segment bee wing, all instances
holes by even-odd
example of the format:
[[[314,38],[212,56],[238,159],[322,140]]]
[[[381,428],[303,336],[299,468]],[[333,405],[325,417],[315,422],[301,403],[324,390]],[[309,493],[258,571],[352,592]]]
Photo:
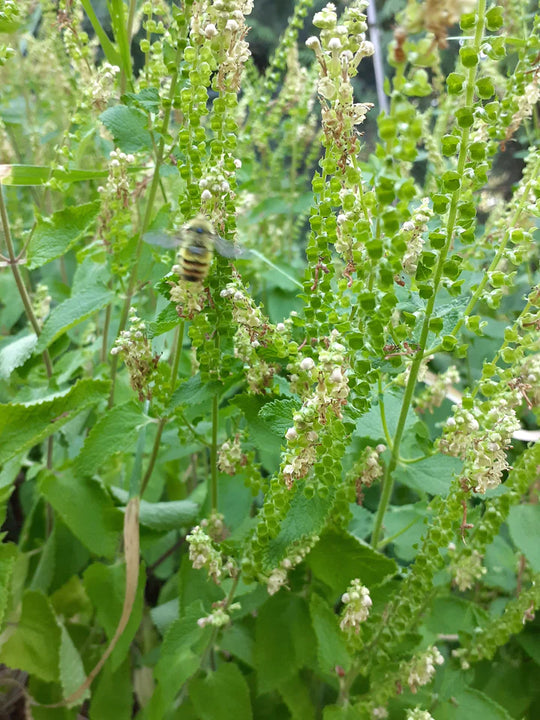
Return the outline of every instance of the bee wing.
[[[160,231],[151,231],[143,234],[143,240],[144,242],[153,246],[160,246],[168,249],[177,247],[181,243],[181,238],[177,235],[173,235]]]
[[[249,249],[234,245],[227,241],[219,235],[215,235],[214,239],[216,251],[224,257],[232,259],[245,258],[250,257],[251,253]]]

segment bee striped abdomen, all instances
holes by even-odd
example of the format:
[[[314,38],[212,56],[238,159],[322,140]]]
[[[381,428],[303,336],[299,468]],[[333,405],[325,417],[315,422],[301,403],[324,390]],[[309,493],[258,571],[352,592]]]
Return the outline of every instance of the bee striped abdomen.
[[[197,245],[180,246],[178,253],[178,262],[181,271],[180,274],[182,279],[188,282],[203,282],[207,277],[213,257],[213,251],[205,247]]]

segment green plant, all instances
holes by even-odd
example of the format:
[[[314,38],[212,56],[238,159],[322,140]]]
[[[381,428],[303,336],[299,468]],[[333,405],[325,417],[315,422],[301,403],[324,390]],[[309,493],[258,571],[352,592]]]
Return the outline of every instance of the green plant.
[[[366,39],[365,2],[350,2],[340,14],[331,3],[313,16],[312,64],[305,68],[298,60],[297,38],[312,2],[300,0],[264,75],[251,64],[245,19],[253,4],[248,0],[108,3],[112,40],[89,3],[3,3],[0,30],[11,35],[0,48],[2,148],[0,211],[4,239],[0,363],[0,494],[6,534],[0,550],[1,690],[6,713],[17,707],[36,719],[76,717],[159,720],[177,718],[396,718],[537,718],[540,701],[534,680],[540,658],[534,613],[540,602],[538,483],[540,445],[530,441],[540,401],[538,248],[535,242],[540,193],[538,136],[539,16],[518,3],[490,7],[407,3],[389,50],[389,114],[379,114],[374,153],[364,156],[359,127],[373,106],[357,101],[351,81],[374,48]],[[223,238],[249,249],[250,259],[231,262],[217,255],[205,284],[182,280],[172,253],[155,244],[163,230],[174,230],[202,212]],[[494,160],[509,157],[518,143],[519,179],[500,194]],[[458,55],[452,53],[451,27],[459,21],[463,35]],[[145,60],[135,71],[131,51],[135,36]],[[521,693],[504,691],[519,680]]]

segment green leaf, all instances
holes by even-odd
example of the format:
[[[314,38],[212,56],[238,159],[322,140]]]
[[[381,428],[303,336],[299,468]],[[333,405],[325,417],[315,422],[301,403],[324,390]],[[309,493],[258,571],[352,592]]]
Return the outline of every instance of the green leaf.
[[[312,550],[307,560],[315,576],[330,587],[335,597],[345,592],[352,579],[359,578],[368,588],[381,582],[398,571],[396,563],[391,559],[374,551],[368,546],[363,544],[350,534],[336,531],[328,531],[323,534],[319,542]],[[338,563],[335,558],[340,558]]]
[[[386,441],[385,435],[381,419],[381,408],[377,400],[367,413],[363,414],[357,421],[354,433],[355,437],[367,437],[374,441]],[[394,437],[397,426],[404,396],[400,393],[387,392],[384,396],[384,411],[390,435]],[[405,430],[412,428],[417,422],[416,416],[412,409],[409,408],[405,424]]]
[[[374,514],[362,506],[355,504],[349,505],[352,517],[347,530],[353,535],[360,540],[364,540],[372,532],[374,520]]]
[[[131,153],[148,150],[152,149],[152,141],[151,136],[147,129],[147,118],[140,110],[122,105],[117,105],[107,109],[100,115],[100,119],[113,136],[115,146],[124,152]]]
[[[56,393],[48,398],[25,404],[0,405],[0,435],[2,439],[0,446],[0,464],[4,463],[15,455],[34,446],[58,430],[76,415],[87,408],[107,398],[110,384],[106,381],[85,379],[79,381],[67,390]]]
[[[181,405],[191,406],[209,402],[221,390],[222,384],[216,381],[205,383],[202,382],[199,372],[181,384],[173,394],[168,409],[171,410]]]
[[[108,177],[108,171],[100,169],[87,170],[71,169],[53,170],[48,166],[26,165],[16,164],[6,165],[0,165],[0,184],[14,186],[38,186],[48,183],[52,178],[61,182],[80,182],[84,181],[102,179]],[[134,168],[129,170],[133,172]]]
[[[255,635],[255,659],[257,671],[259,693],[264,693],[280,687],[290,676],[304,666],[312,666],[314,660],[315,636],[312,628],[307,606],[303,598],[285,592],[281,592],[268,599],[258,612]]]
[[[0,546],[0,628],[2,623],[10,595],[11,582],[15,561],[18,555],[18,549],[16,545],[12,543],[2,543]]]
[[[126,78],[131,84],[132,72],[132,66],[130,50],[130,39],[127,35],[127,25],[124,10],[124,0],[109,0],[108,4],[112,27],[114,34],[120,53],[120,65]]]
[[[191,525],[197,518],[199,511],[199,505],[191,500],[185,500],[161,502],[153,503],[141,500],[140,505],[139,520],[141,525],[157,531],[164,532],[171,530],[178,530],[183,527]],[[128,492],[119,488],[114,487],[110,489],[116,497],[122,502],[127,503],[129,496]]]
[[[517,581],[516,572],[516,563],[515,552],[509,541],[501,536],[496,536],[493,541],[486,549],[483,564],[487,571],[481,581],[489,587],[502,589],[509,593],[515,593]]]
[[[121,616],[124,602],[126,577],[125,563],[107,566],[101,563],[95,563],[86,569],[83,576],[85,589],[95,608],[98,621],[104,629],[109,641],[113,638]],[[115,671],[125,661],[132,641],[139,627],[141,621],[144,598],[144,588],[146,581],[146,574],[143,566],[140,571],[136,596],[128,624],[119,639],[108,661],[111,665],[111,670]]]
[[[278,536],[269,543],[267,552],[266,563],[269,568],[274,568],[285,555],[290,545],[303,537],[318,534],[323,530],[329,513],[333,505],[333,497],[330,493],[324,498],[316,495],[310,498],[305,497],[299,482],[292,500],[289,511],[284,519]]]
[[[110,64],[114,66],[120,66],[120,55],[118,51],[111,42],[94,11],[90,0],[81,0],[81,3],[85,11],[97,37],[99,38],[100,44],[105,56]]]
[[[82,290],[53,309],[45,322],[36,347],[36,352],[41,352],[59,337],[69,329],[82,322],[113,301],[115,297],[113,292],[104,287],[94,286]]]
[[[426,458],[418,462],[405,465],[399,465],[396,471],[396,478],[405,485],[421,494],[426,493],[443,497],[447,495],[452,481],[455,475],[459,474],[462,466],[462,461],[455,457],[447,455],[438,454]]]
[[[162,644],[160,658],[156,666],[154,674],[158,685],[145,712],[145,720],[162,720],[180,689],[184,684],[200,667],[200,655],[192,650],[192,646],[201,641],[210,637],[212,632],[210,628],[203,629],[198,626],[197,620],[206,614],[200,603],[198,602],[188,608],[186,615],[173,623],[167,632]]]
[[[107,662],[99,676],[93,689],[89,713],[90,720],[131,720],[133,713],[133,687],[129,657],[114,671],[111,670],[111,663]]]
[[[473,633],[476,627],[480,627],[490,620],[487,612],[480,607],[465,599],[453,596],[435,597],[426,611],[424,621],[425,632],[429,633],[427,641],[436,642],[438,635],[451,635],[459,632],[466,633]]]
[[[64,697],[68,697],[78,689],[84,682],[86,678],[85,670],[80,656],[68,632],[65,627],[61,624],[61,635],[60,658],[59,668],[60,670],[60,680],[62,687]],[[90,696],[90,692],[88,688],[82,697],[67,707],[72,707],[80,704],[81,700]]]
[[[56,537],[56,522],[51,533],[46,539],[40,550],[39,559],[30,584],[30,589],[34,590],[38,590],[47,595],[54,576],[57,544]]]
[[[166,307],[162,309],[157,318],[148,324],[148,334],[150,338],[156,337],[173,329],[179,325],[180,321],[176,310],[176,306],[172,303],[168,303]]]
[[[540,572],[540,505],[515,505],[511,507],[507,521],[511,537],[517,548],[524,554],[531,566],[534,572]]]
[[[291,714],[292,720],[315,720],[315,709],[310,696],[310,692],[308,687],[304,680],[300,675],[296,674],[291,676],[280,685],[279,691]]]
[[[238,667],[231,663],[222,663],[215,672],[211,672],[204,678],[197,678],[190,683],[190,698],[201,720],[247,720],[251,720],[252,714],[249,690],[246,680]]]
[[[121,514],[114,506],[109,496],[98,482],[89,478],[73,476],[65,470],[56,474],[44,470],[40,475],[39,489],[57,513],[58,512],[72,533],[94,554],[112,559],[117,555],[122,524]]]
[[[75,472],[85,475],[93,475],[111,456],[120,451],[129,451],[135,442],[139,430],[153,421],[142,410],[141,404],[132,401],[116,406],[106,412],[91,429],[85,440],[83,447],[75,460]]]
[[[159,93],[157,88],[149,87],[144,89],[137,93],[126,92],[121,99],[126,105],[140,108],[147,112],[157,113],[159,111],[160,103]]]
[[[150,609],[150,615],[154,624],[161,635],[164,636],[174,621],[178,620],[179,612],[179,600],[177,596],[171,600],[165,603],[156,606]]]
[[[533,659],[536,664],[540,666],[540,633],[528,628],[527,631],[522,632],[515,637],[517,641],[529,656]]]
[[[385,546],[390,538],[396,556],[407,562],[412,562],[417,554],[417,547],[426,529],[424,522],[427,512],[427,502],[422,501],[415,504],[390,507],[385,517]]]
[[[4,345],[0,351],[0,378],[6,379],[10,376],[14,369],[23,365],[33,353],[38,339],[36,335],[32,333],[18,338]]]
[[[335,667],[339,666],[346,671],[350,669],[352,660],[347,649],[344,635],[339,626],[339,618],[325,600],[315,593],[310,597],[310,614],[317,641],[317,655],[318,665],[325,674],[335,675]]]
[[[440,704],[440,711],[438,708],[437,717],[443,720],[470,720],[477,718],[483,720],[513,720],[510,714],[500,705],[494,701],[487,695],[476,689],[470,688],[465,688],[462,690],[457,690],[450,700]]]
[[[293,415],[301,406],[300,401],[290,398],[279,399],[266,403],[261,409],[259,415],[272,430],[275,433],[283,437],[288,429],[293,425]]]
[[[2,662],[12,668],[16,668],[32,674],[46,682],[57,682],[59,678],[59,668],[61,637],[61,628],[56,618],[49,601],[42,593],[28,590],[23,595],[21,616],[14,632],[9,637],[2,648]]]
[[[234,623],[226,627],[222,634],[220,642],[220,648],[229,653],[250,667],[254,667],[255,642],[252,634],[242,624]]]
[[[94,222],[100,207],[99,201],[82,205],[69,207],[54,214],[47,218],[39,218],[28,246],[28,269],[34,269],[42,266],[65,253],[77,242],[88,233]]]
[[[327,705],[323,711],[323,720],[361,720],[363,714],[351,706],[347,706]]]
[[[259,452],[261,457],[261,462],[268,471],[273,472],[278,468],[282,442],[282,440],[260,416],[260,412],[266,401],[259,397],[243,395],[236,397],[232,403],[242,410],[246,419],[250,440],[255,446]]]

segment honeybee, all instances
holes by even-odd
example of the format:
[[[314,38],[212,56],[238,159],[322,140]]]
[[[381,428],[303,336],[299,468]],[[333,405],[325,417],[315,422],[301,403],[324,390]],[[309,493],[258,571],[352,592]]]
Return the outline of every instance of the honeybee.
[[[177,246],[176,264],[173,269],[183,281],[195,283],[203,283],[208,275],[215,251],[226,258],[237,258],[248,257],[250,253],[229,243],[216,232],[211,222],[204,216],[198,215],[183,226],[180,232],[175,236],[170,237],[160,234],[149,234],[144,238],[147,242],[167,247]]]

